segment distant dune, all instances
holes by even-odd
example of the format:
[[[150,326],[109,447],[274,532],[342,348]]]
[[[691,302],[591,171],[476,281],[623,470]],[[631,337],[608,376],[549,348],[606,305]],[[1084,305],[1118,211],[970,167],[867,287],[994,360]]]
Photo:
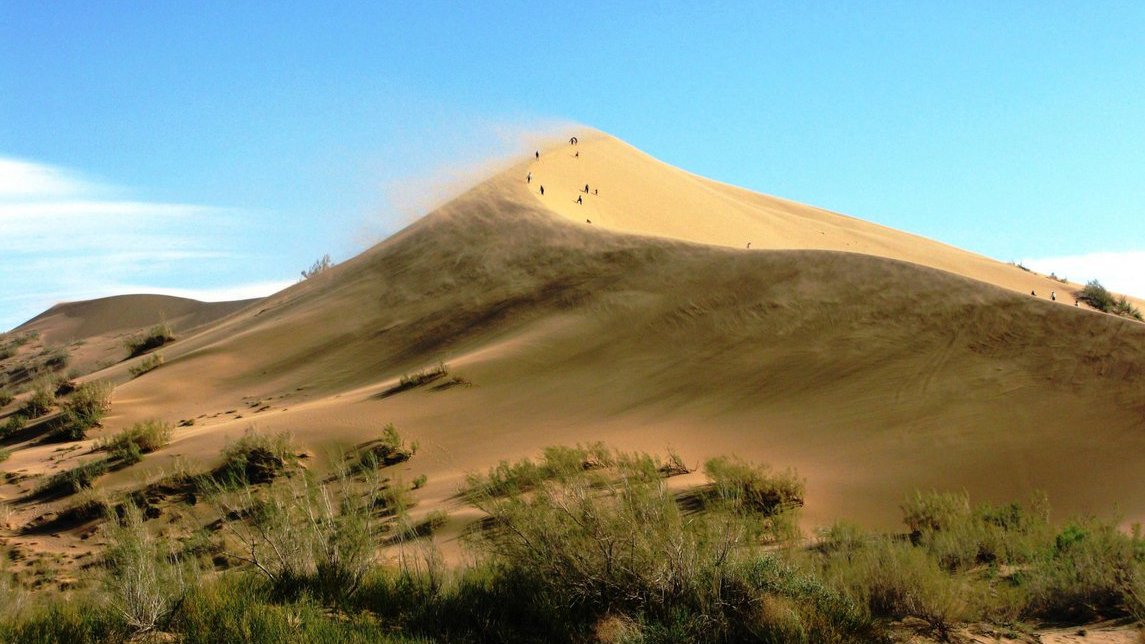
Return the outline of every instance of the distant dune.
[[[39,334],[41,344],[46,347],[68,346],[72,367],[81,372],[90,371],[101,364],[120,361],[124,356],[122,342],[126,336],[164,322],[179,336],[188,334],[217,321],[257,301],[202,302],[191,299],[161,295],[142,294],[107,297],[91,300],[58,304],[12,330],[13,335],[32,333]]]
[[[397,468],[406,477],[428,474],[420,509],[448,506],[462,475],[551,445],[602,440],[624,449],[677,449],[690,465],[727,452],[797,471],[808,480],[806,515],[811,524],[847,517],[877,528],[897,526],[897,504],[915,488],[965,489],[978,499],[1011,500],[1044,489],[1060,513],[1121,511],[1127,520],[1145,520],[1145,325],[1074,306],[1066,284],[929,240],[826,211],[733,188],[671,168],[604,134],[585,134],[576,147],[560,143],[475,187],[362,255],[254,304],[202,305],[165,309],[169,322],[201,327],[164,350],[166,365],[134,380],[123,363],[97,374],[120,382],[103,435],[149,417],[197,420],[137,468],[156,468],[179,457],[206,464],[247,427],[292,433],[315,453],[373,438],[388,421],[423,446],[417,458]],[[114,303],[61,305],[25,325],[66,339],[153,324],[155,301],[134,296]],[[384,395],[400,375],[441,362],[464,383]],[[51,447],[15,450],[8,469],[41,470]],[[138,474],[133,467],[105,479],[109,486],[131,486]],[[1045,298],[1054,289],[1065,302]]]

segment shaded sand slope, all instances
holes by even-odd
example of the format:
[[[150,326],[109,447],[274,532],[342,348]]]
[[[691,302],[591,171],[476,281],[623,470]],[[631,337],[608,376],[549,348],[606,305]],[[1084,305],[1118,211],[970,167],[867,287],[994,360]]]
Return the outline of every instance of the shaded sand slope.
[[[808,517],[814,523],[844,516],[887,527],[897,523],[897,502],[915,488],[966,489],[979,498],[1009,500],[1042,488],[1063,511],[1107,511],[1116,504],[1130,519],[1145,519],[1145,489],[1138,482],[1145,460],[1145,325],[1034,298],[958,275],[883,257],[824,250],[746,251],[656,237],[624,235],[554,216],[523,184],[524,164],[484,183],[371,250],[167,349],[168,365],[118,387],[107,432],[147,417],[200,419],[142,466],[161,465],[177,455],[208,463],[224,443],[252,424],[266,431],[288,430],[317,453],[334,443],[352,445],[374,437],[391,420],[423,449],[400,475],[429,474],[423,509],[450,498],[462,474],[554,444],[604,440],[627,449],[659,450],[675,446],[692,465],[723,452],[798,469],[809,481]],[[399,375],[441,361],[473,385],[385,394]],[[124,365],[102,374],[121,378]],[[109,482],[132,480],[128,470]]]

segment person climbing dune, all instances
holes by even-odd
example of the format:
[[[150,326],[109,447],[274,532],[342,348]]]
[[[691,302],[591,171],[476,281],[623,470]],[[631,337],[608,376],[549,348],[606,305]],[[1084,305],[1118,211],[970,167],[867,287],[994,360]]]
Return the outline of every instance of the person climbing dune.
[[[580,196],[579,195],[576,203],[579,205],[582,205],[583,203],[582,197]]]
[[[530,171],[527,175],[527,184],[530,183],[531,183],[532,174]]]
[[[539,190],[540,195],[543,196],[544,194],[544,189],[543,185],[540,185]]]

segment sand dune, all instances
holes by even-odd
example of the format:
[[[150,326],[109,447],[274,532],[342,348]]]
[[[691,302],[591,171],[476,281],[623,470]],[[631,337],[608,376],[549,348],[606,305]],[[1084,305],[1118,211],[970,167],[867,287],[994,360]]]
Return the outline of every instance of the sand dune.
[[[165,349],[166,366],[133,380],[121,364],[97,374],[119,382],[105,434],[145,418],[196,419],[170,446],[104,481],[111,488],[136,485],[141,473],[167,465],[177,457],[207,466],[226,442],[252,425],[263,431],[289,431],[316,454],[373,438],[388,421],[423,446],[417,458],[399,467],[400,476],[429,475],[421,509],[447,505],[462,475],[551,445],[603,440],[625,449],[676,449],[694,466],[710,456],[733,453],[780,467],[795,467],[808,480],[808,523],[848,518],[879,527],[895,527],[899,500],[916,488],[967,489],[974,497],[1008,501],[1044,489],[1061,513],[1120,509],[1128,520],[1145,520],[1145,414],[1145,325],[1028,295],[1031,288],[1048,293],[1056,282],[970,253],[832,213],[731,188],[664,166],[613,138],[585,135],[576,148],[559,144],[478,186],[352,260],[220,320]],[[472,386],[427,387],[382,397],[399,375],[442,361]],[[5,469],[39,471],[48,447],[17,449]]]
[[[11,335],[38,334],[38,344],[44,347],[67,347],[72,369],[85,374],[101,365],[120,361],[124,357],[123,338],[161,323],[166,323],[178,337],[189,335],[257,301],[251,300],[220,302],[202,302],[191,299],[160,295],[145,295],[141,294],[106,297],[92,300],[58,304],[12,330]]]

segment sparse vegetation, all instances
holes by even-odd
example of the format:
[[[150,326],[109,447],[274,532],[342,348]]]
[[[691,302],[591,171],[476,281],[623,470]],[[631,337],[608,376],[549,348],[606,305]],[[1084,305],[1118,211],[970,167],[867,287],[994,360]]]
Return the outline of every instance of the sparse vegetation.
[[[128,353],[128,358],[133,358],[171,342],[176,339],[168,323],[164,322],[151,327],[148,331],[130,336],[124,340],[124,346]]]
[[[121,517],[111,522],[109,538],[111,545],[106,556],[108,593],[115,610],[133,634],[150,632],[167,619],[184,594],[185,584],[176,556],[168,550],[165,540],[157,539],[148,531],[141,513],[133,504],[127,503]]]
[[[411,486],[383,478],[384,469],[342,469],[323,481],[304,471],[257,486],[218,487],[213,497],[219,532],[190,539],[180,553],[212,553],[240,566],[216,576],[181,574],[188,560],[148,532],[143,513],[128,504],[112,529],[103,594],[80,595],[70,600],[42,599],[0,621],[0,641],[121,641],[156,630],[156,638],[183,641],[598,641],[828,642],[889,641],[898,620],[912,620],[930,639],[955,639],[954,628],[964,621],[982,621],[1001,632],[1026,629],[1022,621],[1083,624],[1092,619],[1141,616],[1145,563],[1145,538],[1093,518],[1052,525],[1045,498],[999,506],[973,504],[965,493],[923,492],[907,498],[900,509],[908,533],[888,536],[837,523],[809,544],[791,533],[783,540],[762,526],[772,517],[796,513],[805,491],[798,476],[729,458],[706,463],[707,486],[675,493],[664,481],[682,461],[613,451],[598,445],[550,448],[541,456],[470,477],[465,498],[488,515],[468,532],[472,562],[448,570],[424,539],[448,520],[439,510],[413,523],[406,514]],[[228,447],[226,462],[238,462],[261,450],[286,456],[285,438],[248,434]],[[375,560],[375,550],[382,543],[401,549],[394,565]]]
[[[324,256],[313,263],[310,268],[301,271],[301,279],[304,280],[311,278],[333,267],[334,266],[329,254],[325,254]]]
[[[57,420],[52,433],[53,438],[60,441],[76,441],[86,439],[87,431],[97,426],[110,408],[111,395],[114,387],[109,381],[93,381],[79,385],[63,406],[61,417]]]
[[[406,442],[399,434],[393,424],[387,424],[383,429],[383,433],[381,439],[366,448],[361,456],[361,467],[368,468],[386,467],[409,460],[416,453],[417,447],[416,442],[407,446]]]
[[[48,477],[36,488],[35,495],[45,497],[70,495],[92,487],[95,479],[109,471],[109,461],[101,459],[86,462],[73,468]]]
[[[9,404],[14,400],[14,396],[8,389],[4,388],[0,388],[0,408],[6,407]]]
[[[223,462],[212,472],[212,477],[224,488],[244,487],[249,484],[269,483],[283,473],[298,460],[292,450],[293,445],[289,435],[284,433],[272,436],[258,433],[252,428],[247,430],[242,438],[226,446],[223,452]]]
[[[6,448],[0,448],[0,462],[6,461],[11,455],[11,451]]]
[[[131,465],[141,460],[142,455],[156,451],[168,443],[171,437],[172,429],[169,423],[154,419],[135,424],[130,428],[99,442],[96,449],[108,451],[111,458],[125,465]]]
[[[132,377],[137,377],[153,370],[164,364],[164,356],[160,353],[154,353],[144,358],[137,363],[129,368],[129,372]]]
[[[0,439],[6,438],[24,429],[27,423],[26,417],[18,413],[9,416],[3,425],[0,425]]]
[[[32,395],[27,399],[21,409],[21,413],[26,417],[30,419],[35,419],[45,415],[56,405],[56,398],[54,394],[55,387],[53,383],[47,379],[41,378],[33,383]]]
[[[1140,310],[1133,306],[1124,295],[1116,296],[1110,292],[1096,280],[1090,280],[1081,291],[1075,294],[1079,300],[1098,310],[1138,320],[1143,320]]]
[[[58,371],[66,368],[70,361],[70,355],[67,348],[59,347],[48,351],[44,359],[43,365],[46,370],[53,371]]]

